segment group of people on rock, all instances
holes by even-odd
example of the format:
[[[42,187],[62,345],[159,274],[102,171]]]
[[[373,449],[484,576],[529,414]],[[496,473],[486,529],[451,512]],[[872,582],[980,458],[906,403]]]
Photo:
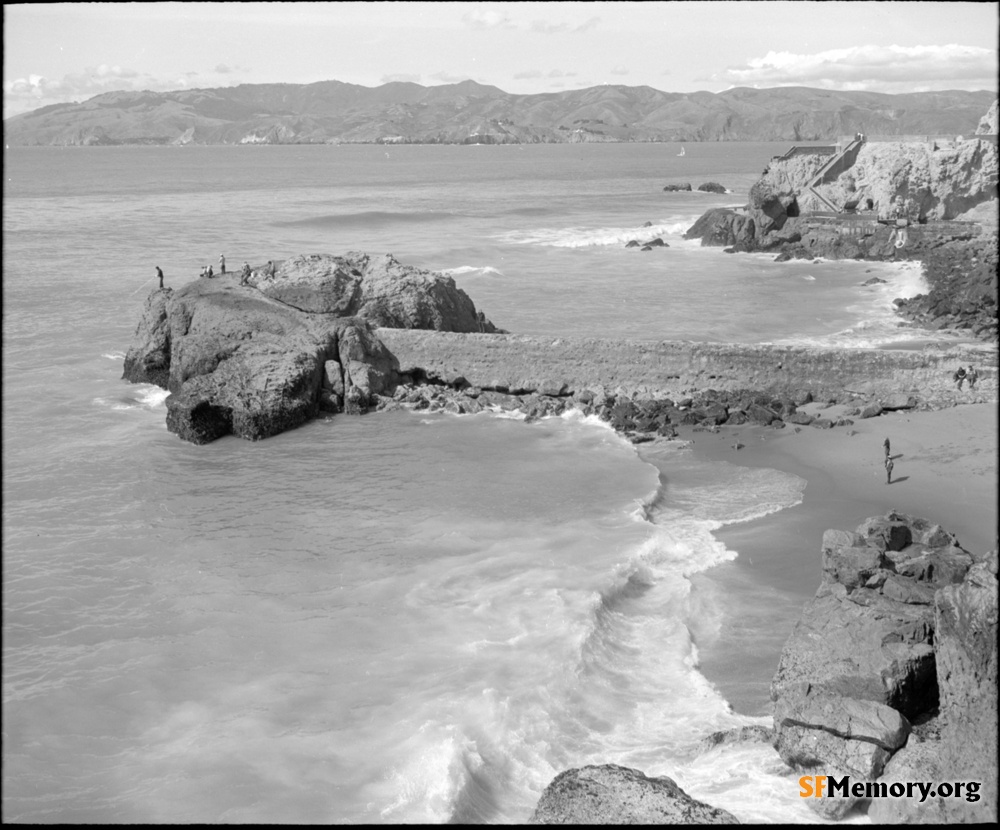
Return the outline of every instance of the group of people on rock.
[[[249,280],[253,272],[248,262],[244,262],[240,274],[240,285],[244,286],[249,284]],[[269,260],[264,269],[264,277],[267,279],[274,279],[276,269],[273,261]],[[215,275],[212,265],[206,265],[201,271],[199,276],[203,278],[213,278]],[[162,270],[159,266],[155,266],[155,271],[156,277],[159,281],[159,289],[164,288],[164,274]],[[220,275],[226,275],[226,264],[224,255],[220,255],[219,261]]]
[[[248,262],[244,262],[240,274],[240,285],[244,286],[249,284],[249,280],[253,272]],[[270,259],[264,269],[264,277],[272,280],[275,275],[275,265]],[[208,264],[202,270],[199,276],[203,278],[213,278],[215,275],[212,265]],[[219,260],[219,274],[224,276],[227,272],[226,267],[225,255],[220,255]],[[158,267],[156,272],[160,278],[162,288],[162,273]]]
[[[953,375],[953,380],[956,382],[958,390],[961,390],[964,382],[968,380],[969,389],[974,391],[979,377],[978,372],[971,364],[967,370],[961,366],[957,369]]]

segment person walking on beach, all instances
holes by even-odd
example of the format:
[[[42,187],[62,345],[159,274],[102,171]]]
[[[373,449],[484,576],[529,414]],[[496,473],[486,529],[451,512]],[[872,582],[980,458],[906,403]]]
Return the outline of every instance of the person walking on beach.
[[[964,367],[960,366],[956,371],[953,376],[953,380],[956,381],[958,390],[961,391],[963,383],[966,378],[966,371]]]
[[[975,386],[978,379],[978,373],[976,369],[970,364],[967,374],[967,378],[969,385],[969,389],[973,391],[975,390]]]
[[[886,462],[890,459],[890,440],[887,436],[883,443],[884,450]]]
[[[164,275],[160,267],[156,265],[155,271],[156,269],[156,274],[159,280],[159,287],[161,290],[164,286],[163,283]]]
[[[886,484],[891,484],[892,473],[894,465],[891,457],[887,457],[885,462],[885,466],[887,478]]]
[[[226,273],[226,268],[225,259],[224,255],[220,255],[219,259],[220,269],[220,274],[225,275]]]

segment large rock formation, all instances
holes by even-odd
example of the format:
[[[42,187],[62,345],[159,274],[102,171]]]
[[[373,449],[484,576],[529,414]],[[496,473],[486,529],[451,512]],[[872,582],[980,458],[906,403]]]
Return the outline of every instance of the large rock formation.
[[[206,443],[229,433],[255,440],[298,426],[320,411],[364,412],[378,395],[391,394],[398,380],[396,361],[375,335],[372,323],[480,332],[496,330],[448,276],[402,266],[389,256],[374,258],[359,253],[340,257],[324,255],[297,258],[281,264],[272,278],[265,269],[254,270],[250,286],[242,286],[237,275],[197,280],[177,290],[161,288],[150,295],[125,360],[123,379],[156,384],[169,390],[167,424],[170,430],[193,443]]]
[[[784,760],[797,771],[851,778],[851,783],[900,780],[981,782],[983,791],[976,802],[935,797],[919,807],[922,821],[982,820],[995,814],[997,805],[996,732],[997,600],[996,555],[979,558],[961,548],[954,535],[924,520],[897,513],[867,520],[855,532],[827,531],[822,544],[823,582],[784,647],[771,691],[775,706],[775,745]],[[917,804],[894,799],[875,799],[871,807],[878,822],[901,816]],[[840,817],[862,798],[837,796],[809,801],[823,815]],[[917,736],[910,726],[935,718],[935,728],[923,727]],[[934,752],[921,744],[935,740]]]
[[[600,765],[567,770],[557,776],[546,788],[530,820],[530,824],[736,824],[740,823],[732,814],[691,798],[668,776],[649,778],[640,771],[616,765]]]
[[[841,155],[802,152],[771,160],[760,179],[751,187],[747,205],[738,211],[728,208],[708,210],[686,233],[684,237],[736,251],[774,251],[780,258],[875,259],[913,259],[925,262],[932,294],[897,303],[903,315],[930,328],[967,328],[984,341],[997,339],[997,219],[998,153],[995,138],[996,101],[978,131],[994,130],[993,136],[966,140],[876,141],[848,145]],[[886,217],[896,197],[903,197],[911,221],[903,247]]]
[[[263,269],[254,270],[249,282],[263,294],[306,312],[358,318],[380,327],[423,329],[456,332],[495,332],[495,327],[478,314],[472,301],[466,293],[458,289],[451,277],[401,264],[389,254],[373,257],[363,253],[350,252],[343,256],[323,254],[301,255],[277,264],[273,278]]]

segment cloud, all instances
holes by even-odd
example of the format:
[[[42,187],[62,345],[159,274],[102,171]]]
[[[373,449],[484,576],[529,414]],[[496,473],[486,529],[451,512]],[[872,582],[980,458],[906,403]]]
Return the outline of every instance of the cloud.
[[[629,70],[625,67],[621,65],[616,65],[610,70],[610,74],[617,75],[629,75]]]
[[[391,74],[389,75],[384,75],[379,79],[382,84],[394,82],[415,83],[420,83],[422,75],[404,74]]]
[[[148,91],[163,92],[189,88],[192,79],[200,75],[195,72],[188,72],[185,76],[162,78],[117,65],[102,64],[86,68],[80,73],[69,74],[57,81],[38,74],[3,82],[4,100],[4,118],[52,104],[80,102],[100,94],[115,91]],[[227,79],[222,85],[231,85],[234,81]]]
[[[884,86],[907,84],[912,90],[922,83],[936,89],[954,87],[958,81],[967,87],[971,81],[978,84],[985,79],[992,79],[988,86],[994,86],[997,69],[997,52],[984,48],[950,44],[912,47],[867,45],[826,51],[813,54],[797,54],[789,52],[768,52],[765,56],[752,59],[743,67],[730,67],[713,79],[738,85],[758,84],[775,86],[796,84],[828,86],[845,89],[880,89]]]
[[[575,72],[564,72],[560,70],[556,69],[549,72],[547,77],[552,78],[567,78],[574,77],[578,74]]]
[[[542,20],[536,20],[531,23],[530,27],[531,31],[542,34],[575,33],[582,32],[594,27],[600,22],[600,18],[596,17],[592,17],[582,23],[575,25],[566,22],[558,23],[552,23]]]
[[[462,19],[469,27],[477,29],[515,28],[515,26],[508,16],[503,12],[495,10],[474,10],[463,15]]]
[[[534,69],[532,70],[526,70],[513,74],[514,79],[534,79],[541,78],[543,73],[540,70]]]
[[[215,66],[215,72],[221,74],[227,74],[233,72],[234,70],[226,64],[220,63]]]
[[[470,80],[469,75],[457,75],[442,71],[441,72],[435,73],[429,76],[430,78],[447,83],[456,83],[468,80]]]

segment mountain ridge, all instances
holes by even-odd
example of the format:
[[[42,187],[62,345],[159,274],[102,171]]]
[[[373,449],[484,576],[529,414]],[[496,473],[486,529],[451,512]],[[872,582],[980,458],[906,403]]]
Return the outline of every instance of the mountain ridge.
[[[5,144],[14,145],[415,143],[563,143],[585,141],[822,141],[857,132],[882,135],[972,134],[982,114],[996,98],[995,91],[953,91],[897,94],[835,91],[805,87],[735,88],[720,92],[669,93],[647,86],[608,85],[540,94],[514,94],[469,80],[430,88],[412,82],[393,82],[371,88],[330,79],[310,84],[256,84],[165,92],[111,91],[79,103],[56,104],[4,119]]]

